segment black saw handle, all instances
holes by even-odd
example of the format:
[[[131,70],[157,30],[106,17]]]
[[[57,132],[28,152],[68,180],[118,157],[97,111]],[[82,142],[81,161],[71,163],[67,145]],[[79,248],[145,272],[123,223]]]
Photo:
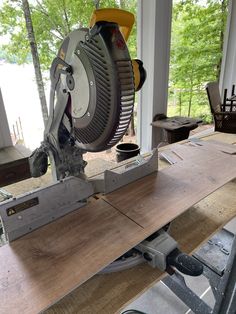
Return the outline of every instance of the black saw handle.
[[[167,258],[167,265],[168,265],[176,267],[179,271],[187,275],[194,276],[198,276],[202,274],[203,272],[203,266],[200,262],[193,258],[193,257],[181,252],[177,247],[176,249],[169,254]]]

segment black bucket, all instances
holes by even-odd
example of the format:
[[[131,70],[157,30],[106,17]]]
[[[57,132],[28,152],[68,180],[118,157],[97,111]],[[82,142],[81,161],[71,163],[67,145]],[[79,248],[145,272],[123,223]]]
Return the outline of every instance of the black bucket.
[[[121,143],[116,146],[116,156],[117,162],[121,162],[122,161],[133,157],[138,155],[140,153],[140,149],[138,145],[133,143]]]

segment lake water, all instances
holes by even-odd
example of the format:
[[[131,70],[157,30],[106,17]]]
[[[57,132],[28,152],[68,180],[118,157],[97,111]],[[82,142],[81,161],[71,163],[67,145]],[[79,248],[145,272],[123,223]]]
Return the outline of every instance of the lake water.
[[[44,127],[42,117],[40,104],[35,79],[33,64],[20,65],[4,63],[0,63],[0,86],[7,115],[9,125],[11,133],[13,134],[13,124],[16,128],[16,122],[20,118],[22,127],[25,145],[32,150],[33,149],[39,146],[43,138],[43,133]],[[49,101],[48,92],[46,91],[47,100]],[[47,84],[46,90],[49,90],[49,84]]]

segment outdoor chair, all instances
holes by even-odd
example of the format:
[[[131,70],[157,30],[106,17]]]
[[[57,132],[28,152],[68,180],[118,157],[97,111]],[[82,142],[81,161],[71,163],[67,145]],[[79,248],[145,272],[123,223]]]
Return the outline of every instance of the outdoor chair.
[[[235,86],[233,86],[231,96],[230,98],[227,98],[227,90],[225,90],[224,95],[224,100],[222,104],[221,100],[219,86],[218,82],[210,82],[206,85],[206,89],[207,93],[212,114],[213,114],[214,121],[215,127],[215,131],[217,131],[227,133],[236,133],[236,95],[234,95],[234,92]]]

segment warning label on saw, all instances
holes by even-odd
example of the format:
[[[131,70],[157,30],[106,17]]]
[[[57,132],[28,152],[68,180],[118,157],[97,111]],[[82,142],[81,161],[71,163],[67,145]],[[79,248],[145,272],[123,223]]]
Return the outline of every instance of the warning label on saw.
[[[10,207],[6,209],[6,212],[8,216],[12,216],[13,215],[21,212],[27,209],[39,204],[39,200],[38,197],[36,197],[29,200],[23,202],[14,206]]]

